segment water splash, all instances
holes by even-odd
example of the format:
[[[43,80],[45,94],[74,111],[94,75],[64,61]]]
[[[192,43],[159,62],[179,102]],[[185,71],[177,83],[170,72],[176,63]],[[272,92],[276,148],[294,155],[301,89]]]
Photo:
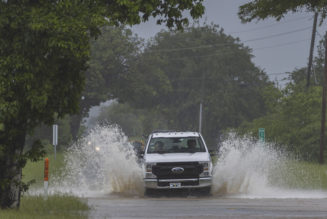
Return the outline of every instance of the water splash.
[[[232,132],[223,143],[220,149],[220,156],[218,161],[214,168],[213,183],[213,195],[219,195],[248,198],[327,198],[327,192],[321,190],[307,190],[296,188],[291,188],[287,187],[289,178],[294,178],[294,174],[288,165],[289,161],[288,157],[282,153],[274,149],[274,145],[266,143],[258,142],[246,137],[239,137]]]
[[[327,198],[327,192],[321,189],[327,187],[326,182],[320,179],[323,178],[327,179],[327,176],[321,177],[321,173],[316,174],[317,182],[315,187],[302,187],[297,183],[304,184],[302,180],[307,180],[309,185],[312,184],[312,172],[307,174],[299,167],[298,162],[293,162],[287,155],[275,149],[274,145],[267,143],[261,143],[245,137],[239,137],[232,132],[227,139],[223,141],[220,150],[218,161],[214,168],[213,183],[212,193],[214,197],[261,198]],[[87,197],[94,196],[102,196],[115,193],[121,195],[142,197],[144,192],[142,169],[138,163],[132,145],[129,143],[127,138],[117,126],[95,126],[87,135],[71,146],[65,154],[65,164],[59,176],[52,176],[49,193],[70,193],[74,195]],[[43,190],[38,189],[37,191],[30,191],[31,194],[42,194]],[[323,174],[327,174],[327,170]]]
[[[78,196],[90,196],[107,194],[112,193],[117,193],[125,195],[138,195],[143,194],[143,177],[141,167],[137,162],[137,158],[132,147],[127,138],[117,126],[95,126],[88,134],[70,147],[65,155],[65,166],[60,176],[55,176],[51,190],[52,193],[71,193]]]

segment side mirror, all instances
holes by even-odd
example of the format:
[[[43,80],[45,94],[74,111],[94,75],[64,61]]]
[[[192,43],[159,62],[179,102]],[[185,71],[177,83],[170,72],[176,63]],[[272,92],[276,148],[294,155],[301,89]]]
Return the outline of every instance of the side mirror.
[[[217,151],[215,150],[210,149],[209,152],[210,156],[216,156],[217,155]]]

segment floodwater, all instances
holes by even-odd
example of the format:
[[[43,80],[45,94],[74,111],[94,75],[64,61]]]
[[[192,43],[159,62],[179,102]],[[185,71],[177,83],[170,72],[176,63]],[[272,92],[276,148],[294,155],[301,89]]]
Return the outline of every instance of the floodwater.
[[[87,199],[88,203],[94,207],[90,217],[142,217],[146,218],[159,217],[195,217],[229,217],[256,218],[269,217],[290,218],[297,217],[310,218],[314,217],[321,218],[327,218],[327,191],[323,189],[327,187],[324,183],[322,174],[327,174],[327,167],[325,173],[318,172],[315,179],[306,175],[300,176],[293,165],[291,169],[288,164],[293,162],[281,152],[274,149],[273,145],[266,144],[246,138],[239,138],[233,133],[221,144],[218,162],[214,165],[212,196],[200,197],[188,192],[184,193],[179,191],[160,194],[156,197],[144,197],[144,192],[142,180],[142,171],[132,147],[127,138],[117,126],[97,126],[86,136],[70,147],[65,157],[65,167],[61,175],[55,176],[49,189],[49,193],[69,193]],[[310,185],[311,183],[315,186],[304,188],[304,185]],[[310,181],[303,183],[304,178]]]
[[[93,209],[88,216],[91,218],[176,218],[229,218],[227,219],[240,218],[250,219],[257,218],[327,218],[327,199],[257,199],[237,198],[211,197],[191,197],[185,198],[177,197],[145,198],[135,198],[131,197],[127,198],[112,197],[108,197],[98,198],[88,198],[87,202]]]
[[[274,149],[273,145],[263,143],[254,141],[248,138],[239,138],[234,134],[230,134],[228,138],[221,144],[219,157],[218,161],[214,167],[212,195],[216,197],[251,198],[327,198],[327,191],[322,189],[327,187],[322,180],[325,177],[320,174],[327,174],[327,166],[325,173],[317,172],[315,179],[308,177],[306,172],[300,174],[293,164],[291,169],[289,163],[291,162],[289,158],[281,152]],[[82,197],[102,196],[104,194],[119,194],[123,196],[136,196],[143,197],[142,168],[138,162],[132,146],[126,137],[117,126],[97,126],[88,133],[88,135],[82,138],[69,149],[65,156],[65,166],[60,176],[54,176],[51,185],[50,192],[70,193]],[[304,189],[303,185],[311,183],[315,185]],[[302,182],[305,178],[308,182]]]

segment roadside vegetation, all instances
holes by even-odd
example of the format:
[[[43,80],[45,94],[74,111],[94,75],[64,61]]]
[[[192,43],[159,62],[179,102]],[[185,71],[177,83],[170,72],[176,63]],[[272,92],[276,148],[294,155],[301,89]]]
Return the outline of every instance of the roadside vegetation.
[[[321,165],[316,163],[300,162],[299,161],[293,162],[290,161],[288,164],[288,174],[284,176],[288,183],[287,184],[289,188],[313,189],[322,189],[326,190],[327,188],[327,165]]]
[[[96,124],[118,124],[126,135],[132,139],[142,139],[154,130],[198,130],[198,121],[199,103],[203,102],[203,121],[202,132],[210,149],[216,150],[223,134],[231,130],[235,131],[240,135],[250,135],[257,137],[259,128],[265,128],[267,141],[275,143],[276,148],[301,160],[316,163],[319,155],[321,101],[324,54],[323,41],[318,45],[318,54],[314,60],[311,88],[306,88],[306,68],[296,69],[288,74],[283,87],[269,80],[265,72],[256,67],[251,60],[251,49],[241,44],[239,40],[225,34],[223,29],[214,24],[192,25],[183,32],[175,31],[161,31],[150,41],[145,43],[127,28],[106,27],[102,29],[102,35],[95,41],[91,41],[91,53],[90,66],[86,74],[86,88],[83,94],[84,99],[81,106],[84,112],[77,116],[67,116],[59,120],[59,141],[60,147],[65,148],[76,138],[86,130],[81,118],[87,115],[87,111],[93,106],[107,100],[113,100],[110,105],[101,107],[99,115],[90,119],[87,125],[91,127]],[[35,132],[36,138],[46,138],[50,143],[52,132],[51,127],[38,127]],[[120,62],[110,62],[117,52],[129,62],[128,66]],[[187,50],[189,45],[203,47],[200,52]],[[119,77],[114,77],[123,68],[126,75]],[[218,46],[228,44],[228,48]],[[211,56],[201,56],[202,52]],[[208,45],[217,45],[216,49]],[[324,155],[327,159],[327,149]]]
[[[33,188],[36,187],[43,188],[44,176],[44,159],[41,159],[40,161],[34,162],[29,161],[23,169],[22,173],[23,177],[22,179],[24,183],[27,183],[33,181],[33,183],[29,186]],[[58,150],[56,155],[56,159],[55,159],[53,151],[49,151],[44,158],[48,157],[49,159],[49,176],[50,186],[53,175],[59,175],[61,170],[64,166],[64,154],[65,153],[60,150]],[[54,150],[51,146],[47,149],[50,150]]]
[[[317,163],[307,162],[296,160],[287,160],[283,165],[279,166],[275,170],[271,172],[270,177],[270,181],[272,185],[281,187],[282,188],[294,189],[315,190],[323,190],[327,189],[327,165],[321,165]]]
[[[42,1],[0,1],[0,60],[6,60],[0,62],[0,173],[0,208],[19,208],[21,194],[27,186],[21,182],[21,174],[27,160],[36,160],[43,155],[43,146],[39,138],[26,146],[25,142],[27,135],[32,134],[35,128],[43,124],[50,125],[67,115],[79,114],[79,116],[73,116],[71,124],[79,125],[84,111],[86,102],[98,104],[98,100],[89,96],[83,96],[87,68],[92,65],[89,61],[90,55],[90,41],[99,37],[104,26],[115,26],[134,25],[146,21],[151,17],[157,20],[157,24],[164,24],[170,28],[182,29],[189,22],[189,18],[198,19],[204,12],[202,1],[194,0],[185,0],[177,2],[167,1],[121,1],[117,0],[108,2],[100,1],[70,1]],[[118,69],[114,70],[109,68],[105,71],[113,74],[108,81],[114,78],[125,77],[130,60],[115,52],[110,55],[110,63],[118,63]],[[100,77],[92,77],[98,88],[103,81],[100,73]],[[122,43],[114,44],[116,39],[110,41],[110,45],[122,45]],[[102,63],[101,67],[107,67],[107,63]],[[77,133],[72,133],[74,139]],[[112,95],[106,93],[107,97]]]
[[[4,210],[0,210],[0,217],[6,219],[25,218],[23,219],[36,218],[87,218],[90,209],[86,202],[80,198],[69,195],[49,195],[46,200],[42,195],[31,195],[27,192],[22,196],[19,210],[12,209]],[[33,181],[30,188],[43,190],[44,164],[44,159],[34,162],[29,161],[23,169],[23,182],[26,183]],[[53,149],[51,145],[46,147],[47,153],[45,157],[49,157],[49,186],[51,186],[52,176],[59,174],[64,166],[64,152],[59,150],[56,155],[56,160],[54,157]]]
[[[112,8],[93,0],[94,5],[65,1],[59,1],[54,4],[43,3],[35,4],[29,1],[19,4],[13,1],[0,1],[1,10],[0,17],[1,58],[6,61],[0,63],[0,76],[2,83],[0,91],[0,208],[14,208],[18,206],[21,189],[27,186],[20,181],[21,170],[28,160],[27,165],[23,170],[23,182],[27,183],[34,179],[34,186],[42,186],[43,172],[43,160],[36,161],[44,156],[44,145],[49,148],[52,134],[51,124],[59,123],[59,145],[57,159],[50,152],[50,174],[56,174],[63,163],[63,150],[86,131],[83,120],[88,114],[90,108],[108,100],[114,100],[112,105],[102,108],[100,115],[88,124],[103,123],[118,124],[131,139],[141,139],[155,129],[198,130],[199,105],[203,103],[203,117],[202,132],[210,149],[216,149],[224,132],[233,129],[240,135],[257,135],[258,128],[266,128],[266,141],[276,142],[276,148],[297,158],[296,164],[290,164],[294,171],[288,186],[298,182],[301,187],[318,187],[320,181],[325,189],[326,176],[324,166],[318,166],[321,97],[324,65],[324,42],[320,43],[317,57],[314,61],[311,87],[306,88],[306,68],[296,69],[290,73],[284,88],[271,81],[265,71],[253,64],[252,49],[244,45],[239,39],[226,34],[222,28],[215,24],[189,24],[187,18],[182,18],[183,11],[190,10],[192,18],[198,18],[205,12],[202,3],[196,0],[177,2],[169,1],[142,1],[135,3],[131,1],[112,1]],[[321,10],[326,6],[322,1],[315,6],[307,1],[297,4],[280,1],[275,12],[269,13],[263,6],[270,6],[269,1],[262,0],[242,5],[239,15],[243,21],[250,21],[256,18],[263,19],[272,15],[278,19],[289,10],[297,10],[310,5],[312,11]],[[126,24],[132,25],[146,20],[153,15],[163,16],[157,23],[164,23],[169,27],[177,27],[177,30],[162,30],[147,42],[133,34]],[[51,12],[53,16],[46,16]],[[321,180],[310,181],[317,178]]]
[[[289,73],[288,82],[284,88],[276,89],[271,90],[265,94],[268,107],[266,114],[249,122],[244,122],[236,129],[239,134],[250,134],[256,137],[258,134],[258,128],[265,128],[266,134],[266,141],[275,142],[277,149],[284,151],[299,159],[316,163],[319,159],[320,134],[321,122],[321,110],[322,100],[321,96],[322,92],[323,64],[324,51],[322,45],[325,43],[321,40],[318,53],[319,54],[314,61],[314,70],[315,74],[311,76],[312,85],[308,88],[306,86],[306,68],[297,69]],[[325,150],[325,156],[327,159],[327,150]]]
[[[19,210],[12,209],[6,210],[0,210],[0,215],[1,219],[11,219],[22,218],[26,219],[45,218],[53,219],[58,218],[87,218],[88,214],[89,208],[86,202],[78,198],[70,196],[60,195],[52,195],[45,199],[41,196],[24,196],[21,198],[21,202]]]

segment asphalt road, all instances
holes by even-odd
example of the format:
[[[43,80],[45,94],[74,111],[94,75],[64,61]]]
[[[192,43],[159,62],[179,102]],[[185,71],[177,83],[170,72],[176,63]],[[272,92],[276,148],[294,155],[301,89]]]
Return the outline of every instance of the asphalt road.
[[[223,197],[218,197],[174,196],[169,197],[165,196],[153,197],[124,197],[112,195],[94,198],[88,198],[88,204],[93,207],[89,218],[226,218],[230,219],[235,218],[327,218],[327,199],[254,199]]]

